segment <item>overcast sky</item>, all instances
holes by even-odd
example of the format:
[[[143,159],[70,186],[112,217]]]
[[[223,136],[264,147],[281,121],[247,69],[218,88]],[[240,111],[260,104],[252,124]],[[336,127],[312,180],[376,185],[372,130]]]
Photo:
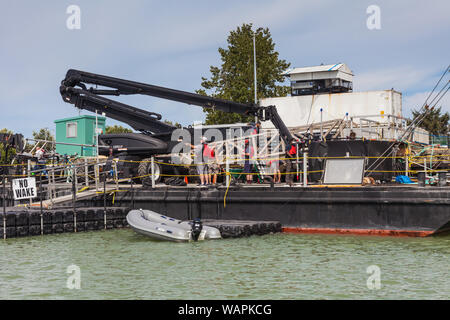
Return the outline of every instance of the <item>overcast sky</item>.
[[[109,0],[97,1],[37,1],[3,0],[0,13],[0,37],[1,41],[0,60],[0,128],[6,127],[29,137],[33,131],[45,126],[54,131],[54,119],[78,115],[77,108],[62,101],[58,91],[60,82],[69,68],[77,69],[189,91],[200,88],[201,76],[209,76],[209,65],[220,65],[218,47],[225,47],[229,31],[244,23],[252,23],[257,27],[268,27],[281,57],[297,67],[325,64],[346,63],[354,71],[354,91],[394,89],[403,93],[404,116],[409,116],[411,108],[419,107],[450,61],[450,0],[419,1],[409,0],[367,1],[296,0],[276,1],[215,1],[211,0],[173,1],[113,1]],[[167,119],[186,125],[205,119],[201,108],[148,97],[127,97],[124,101],[137,107],[160,113]],[[70,30],[65,26],[69,15],[65,12],[69,5],[78,5],[81,10],[81,30]],[[381,30],[368,30],[366,23],[368,16],[366,10],[369,5],[378,5],[381,10]],[[449,97],[442,101],[443,110],[450,111]]]

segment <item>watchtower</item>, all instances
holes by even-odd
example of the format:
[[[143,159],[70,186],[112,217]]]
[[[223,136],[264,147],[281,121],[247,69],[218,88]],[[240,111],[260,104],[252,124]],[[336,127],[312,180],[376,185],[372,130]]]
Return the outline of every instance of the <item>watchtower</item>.
[[[339,63],[341,64],[316,66],[310,67],[296,68],[288,70],[284,75],[290,79],[291,83],[291,96],[307,95],[311,95],[325,93],[336,93],[351,92],[353,88],[352,86],[353,76],[352,72],[346,64]]]

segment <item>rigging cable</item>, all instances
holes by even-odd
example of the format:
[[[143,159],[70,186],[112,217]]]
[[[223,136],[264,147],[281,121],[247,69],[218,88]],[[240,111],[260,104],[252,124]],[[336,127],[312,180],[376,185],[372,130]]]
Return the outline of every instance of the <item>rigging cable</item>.
[[[416,128],[425,118],[430,111],[434,109],[435,105],[443,98],[448,91],[450,87],[446,90],[431,108],[426,109],[428,100],[432,95],[444,77],[450,70],[450,64],[445,70],[441,77],[433,89],[430,93],[422,106],[419,110],[419,114],[425,107],[426,110],[423,115],[418,117],[414,119],[399,139],[399,140],[403,140],[404,137],[410,134],[409,132]],[[369,167],[366,171],[371,170],[374,165],[376,165],[375,170],[381,165],[382,161],[377,163],[380,159],[383,159],[388,152],[392,149],[396,142],[392,142],[390,146],[384,151],[382,155],[375,160]],[[439,96],[445,87],[447,87],[450,82],[450,80],[439,92],[433,99],[432,102]],[[371,172],[367,175],[370,176]]]

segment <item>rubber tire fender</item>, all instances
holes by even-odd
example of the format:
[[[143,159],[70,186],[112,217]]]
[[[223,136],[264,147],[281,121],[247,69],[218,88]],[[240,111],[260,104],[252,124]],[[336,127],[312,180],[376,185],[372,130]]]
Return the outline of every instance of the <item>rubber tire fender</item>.
[[[142,178],[140,178],[143,185],[147,186],[151,186],[152,184],[151,171],[151,158],[147,158],[142,160],[143,161],[139,163],[138,170],[138,176],[140,177],[145,176]],[[155,184],[159,183],[162,179],[161,173],[162,173],[161,167],[158,163],[154,163],[154,166],[156,174],[155,180]]]

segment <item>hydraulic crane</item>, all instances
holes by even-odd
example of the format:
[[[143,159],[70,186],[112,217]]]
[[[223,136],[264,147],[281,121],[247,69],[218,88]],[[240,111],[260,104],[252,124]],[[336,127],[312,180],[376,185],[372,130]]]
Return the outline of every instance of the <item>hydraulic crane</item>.
[[[275,106],[261,106],[251,103],[245,104],[183,91],[122,79],[76,70],[70,69],[61,83],[60,92],[64,102],[72,104],[77,108],[95,112],[105,113],[109,117],[127,124],[144,135],[130,134],[105,135],[99,136],[100,144],[119,147],[122,152],[121,157],[132,156],[136,160],[145,160],[149,155],[170,153],[173,143],[169,141],[172,133],[177,128],[162,121],[160,114],[140,109],[105,97],[106,96],[137,95],[145,95],[222,111],[258,117],[260,121],[271,121],[279,132],[280,137],[287,147],[294,138],[280,117]],[[150,173],[148,164],[141,164],[137,173],[141,175]],[[162,170],[158,166],[157,171]]]

